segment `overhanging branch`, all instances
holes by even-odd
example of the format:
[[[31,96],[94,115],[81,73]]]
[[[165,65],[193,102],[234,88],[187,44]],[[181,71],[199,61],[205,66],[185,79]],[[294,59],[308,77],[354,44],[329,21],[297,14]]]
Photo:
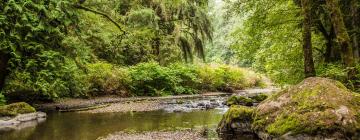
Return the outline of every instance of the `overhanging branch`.
[[[92,13],[100,15],[106,18],[114,24],[123,34],[124,36],[126,33],[126,31],[122,29],[120,25],[114,20],[109,16],[107,14],[97,11],[81,5],[79,4],[75,4],[74,6],[75,8],[85,10],[85,11],[92,12]]]

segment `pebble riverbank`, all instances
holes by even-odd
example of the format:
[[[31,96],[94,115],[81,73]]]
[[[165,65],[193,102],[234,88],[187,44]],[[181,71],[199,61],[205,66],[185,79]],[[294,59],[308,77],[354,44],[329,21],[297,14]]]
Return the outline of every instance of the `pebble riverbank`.
[[[222,99],[214,101],[211,97],[224,97],[236,94],[244,96],[253,96],[260,93],[273,93],[279,89],[275,89],[271,88],[269,89],[258,89],[240,90],[233,93],[211,92],[207,92],[202,94],[192,95],[169,96],[159,97],[137,97],[123,98],[115,96],[98,97],[90,99],[75,99],[71,98],[59,100],[53,103],[39,104],[34,106],[37,110],[48,111],[76,111],[84,113],[95,113],[118,112],[127,112],[131,111],[138,112],[147,111],[151,111],[163,109],[168,110],[173,110],[171,108],[167,108],[171,102],[177,101],[182,102],[182,100],[195,99],[205,99],[197,103],[198,104],[195,108],[206,109],[207,108],[215,108],[222,105]],[[192,103],[186,103],[186,108],[193,108],[195,107],[189,107],[195,105]],[[184,109],[184,106],[174,106],[180,109]],[[206,106],[201,106],[204,102]],[[205,103],[209,103],[208,105]],[[172,111],[176,111],[176,109]]]
[[[185,130],[181,131],[167,131],[163,132],[161,131],[138,133],[134,133],[118,132],[114,134],[111,134],[105,137],[99,138],[97,139],[100,140],[145,140],[207,140],[207,138],[203,137],[201,133],[202,132],[191,130]]]

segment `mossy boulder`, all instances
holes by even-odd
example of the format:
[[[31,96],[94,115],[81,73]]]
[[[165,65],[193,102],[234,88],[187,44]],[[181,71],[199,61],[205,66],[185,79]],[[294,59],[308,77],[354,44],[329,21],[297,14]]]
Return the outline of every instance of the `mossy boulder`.
[[[242,96],[238,96],[234,95],[234,96],[229,97],[227,101],[226,100],[226,105],[228,106],[237,105],[252,106],[254,102],[255,101],[250,98]]]
[[[24,102],[17,102],[19,103],[14,103],[7,105],[0,106],[0,117],[9,116],[15,116],[19,114],[23,114],[36,112],[35,108],[34,108],[28,104]]]
[[[268,96],[264,94],[259,94],[251,97],[239,96],[234,95],[228,98],[227,102],[226,100],[226,105],[229,106],[235,105],[252,106],[256,103],[256,104],[261,102],[268,98]]]
[[[253,130],[259,134],[262,139],[270,139],[274,138],[287,139],[293,139],[318,138],[323,139],[327,138],[334,139],[358,139],[358,134],[360,126],[360,96],[357,94],[350,91],[343,85],[337,81],[324,78],[308,78],[299,84],[288,89],[282,91],[272,96],[258,105],[254,113],[252,127]]]
[[[225,135],[233,134],[240,135],[244,135],[249,134],[253,135],[253,131],[251,129],[252,118],[254,112],[254,108],[245,106],[234,105],[230,107],[228,111],[224,114],[222,119],[218,126],[217,131],[220,135],[222,137]]]
[[[256,95],[252,97],[249,97],[255,101],[253,102],[261,102],[267,99],[268,97],[268,95],[264,94],[260,94]]]

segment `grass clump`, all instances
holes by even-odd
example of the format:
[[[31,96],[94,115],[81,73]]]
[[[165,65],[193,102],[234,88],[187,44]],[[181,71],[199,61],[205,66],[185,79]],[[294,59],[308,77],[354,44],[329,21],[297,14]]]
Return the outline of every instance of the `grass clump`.
[[[19,103],[14,103],[7,105],[0,106],[0,116],[15,116],[19,114],[31,113],[36,112],[35,108],[34,108],[28,104],[24,102],[17,102]]]

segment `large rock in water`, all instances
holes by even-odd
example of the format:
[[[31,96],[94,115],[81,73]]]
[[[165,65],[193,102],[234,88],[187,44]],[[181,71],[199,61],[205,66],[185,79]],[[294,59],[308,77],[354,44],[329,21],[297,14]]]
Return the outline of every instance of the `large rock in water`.
[[[237,106],[232,106],[230,110],[225,114],[223,120],[219,125],[218,130],[230,130],[230,133],[239,133],[233,130],[240,130],[240,133],[249,133],[249,128],[242,128],[248,126],[255,135],[255,132],[258,137],[265,140],[270,139],[297,139],[301,140],[306,139],[360,139],[359,135],[360,125],[360,96],[356,93],[349,91],[344,85],[337,81],[324,78],[308,78],[299,84],[275,94],[259,104],[253,112],[250,120],[249,118],[245,120],[240,118],[248,117],[249,113],[241,113],[245,108]],[[230,113],[237,108],[237,113]],[[234,127],[236,124],[241,124],[240,127]],[[248,125],[249,122],[251,126]]]
[[[46,117],[46,113],[40,112],[36,112],[36,111],[33,107],[28,104],[24,102],[20,102],[16,103],[13,103],[8,105],[0,106],[0,134],[4,131],[9,131],[33,126],[39,123],[44,121]]]
[[[261,103],[256,109],[253,120],[252,129],[258,134],[260,138],[265,139],[279,138],[282,139],[359,139],[358,133],[360,129],[360,116],[359,112],[360,106],[360,96],[357,94],[350,91],[343,85],[337,81],[324,78],[308,78],[299,84],[293,87],[278,93]]]

